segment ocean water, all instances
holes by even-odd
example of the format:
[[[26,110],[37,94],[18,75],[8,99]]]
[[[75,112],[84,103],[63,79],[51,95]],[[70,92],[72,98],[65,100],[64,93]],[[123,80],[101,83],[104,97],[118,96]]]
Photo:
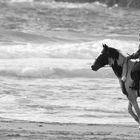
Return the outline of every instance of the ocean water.
[[[110,67],[103,68],[97,72],[93,72],[90,68],[102,48],[102,43],[107,43],[109,46],[117,48],[125,54],[135,52],[139,43],[138,40],[138,33],[140,25],[140,11],[133,9],[109,8],[105,5],[98,3],[85,3],[81,4],[63,3],[62,2],[58,3],[51,0],[44,1],[22,0],[8,0],[10,1],[0,3],[0,88],[0,115],[1,119],[10,119],[34,121],[45,122],[74,123],[103,124],[110,124],[114,123],[121,124],[131,124],[135,123],[128,113],[127,108],[128,100],[122,93],[118,81]]]

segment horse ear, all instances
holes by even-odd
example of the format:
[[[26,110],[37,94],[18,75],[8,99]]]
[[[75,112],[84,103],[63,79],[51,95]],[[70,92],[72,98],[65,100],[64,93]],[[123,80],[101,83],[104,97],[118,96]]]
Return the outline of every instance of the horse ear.
[[[106,44],[102,44],[104,49],[108,49],[108,46]]]

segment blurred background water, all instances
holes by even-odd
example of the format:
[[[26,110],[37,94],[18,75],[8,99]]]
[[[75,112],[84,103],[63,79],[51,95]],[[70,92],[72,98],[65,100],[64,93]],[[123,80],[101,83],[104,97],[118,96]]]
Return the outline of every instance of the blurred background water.
[[[138,40],[138,36],[140,24],[140,10],[136,9],[119,8],[119,7],[110,8],[103,4],[97,3],[72,3],[56,2],[52,0],[9,0],[0,2],[0,117],[4,119],[12,119],[47,122],[74,123],[89,123],[93,124],[104,123],[125,123],[130,124],[134,123],[133,119],[127,114],[127,100],[120,90],[119,83],[112,70],[108,67],[95,72],[91,71],[90,67],[98,55],[102,48],[102,43],[106,43],[110,46],[121,50],[124,54],[128,53],[132,53],[136,51],[139,43]]]

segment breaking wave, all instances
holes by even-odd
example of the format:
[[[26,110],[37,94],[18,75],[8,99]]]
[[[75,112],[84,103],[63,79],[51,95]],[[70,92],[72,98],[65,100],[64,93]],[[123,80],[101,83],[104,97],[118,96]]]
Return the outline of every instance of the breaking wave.
[[[61,44],[56,43],[50,44],[37,44],[29,43],[25,44],[9,45],[0,45],[0,57],[1,59],[16,58],[63,58],[82,59],[92,59],[96,57],[98,55],[102,48],[102,43],[105,43],[111,47],[117,48],[118,49],[125,53],[130,53],[136,51],[137,47],[137,43],[133,41],[124,41],[112,39],[104,39],[106,40],[95,41],[80,43],[67,43]]]
[[[137,47],[137,42],[131,40],[111,39],[98,39],[93,41],[74,43],[74,42],[70,40],[69,42],[63,42],[61,38],[56,40],[52,40],[43,44],[30,42],[31,41],[20,43],[18,41],[17,45],[15,42],[10,44],[1,42],[0,47],[0,76],[8,77],[25,78],[81,78],[101,78],[105,77],[108,78],[112,78],[114,75],[112,71],[108,68],[101,70],[97,73],[96,73],[91,70],[91,66],[94,60],[102,49],[102,43],[105,43],[111,47],[112,47],[116,48],[120,50],[124,53],[131,53],[136,51]]]
[[[103,4],[99,2],[93,2],[92,4],[87,2],[82,3],[78,3],[77,1],[77,3],[69,2],[57,2],[54,0],[10,0],[7,2],[12,3],[19,3],[17,4],[21,3],[25,3],[36,4],[40,4],[45,6],[49,6],[51,8],[91,8],[89,9],[96,8],[98,6],[103,7],[107,7],[107,5],[105,4]]]
[[[104,78],[102,77],[111,78],[115,76],[113,76],[114,74],[108,69],[106,69],[106,75],[103,69],[97,73],[93,72],[90,68],[90,67],[85,68],[81,69],[72,69],[72,70],[64,68],[54,68],[48,67],[40,68],[30,67],[26,67],[24,68],[4,68],[0,69],[0,76],[5,77],[9,77],[22,78],[26,78],[31,79],[29,78],[37,79],[60,78]]]

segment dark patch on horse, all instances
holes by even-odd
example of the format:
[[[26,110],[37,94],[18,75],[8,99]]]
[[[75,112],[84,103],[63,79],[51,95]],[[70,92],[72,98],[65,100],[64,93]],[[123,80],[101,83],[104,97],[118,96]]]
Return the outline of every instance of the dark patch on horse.
[[[109,48],[108,53],[109,53],[109,57],[113,59],[114,61],[114,65],[113,63],[112,68],[115,74],[118,78],[121,78],[122,76],[122,67],[118,65],[117,61],[119,58],[119,51],[118,50],[113,48]]]
[[[138,82],[139,84],[136,86],[138,86],[136,90],[137,90],[138,97],[140,97],[139,86],[140,88],[140,75],[140,71],[136,71],[135,73],[131,71],[131,75],[130,73],[132,79],[135,80],[137,79],[135,78],[138,78]],[[138,63],[139,62],[136,62],[133,67]]]
[[[109,52],[107,53],[109,53],[109,57],[110,57],[116,60],[117,59],[119,58],[119,54],[118,50],[113,48],[109,48]]]
[[[117,60],[115,60],[113,66],[112,64],[112,68],[115,74],[118,78],[121,78],[122,76],[122,67],[118,65]]]
[[[138,88],[137,93],[139,98],[140,97],[140,93]]]
[[[140,97],[139,86],[140,88],[140,82],[139,80],[138,91],[137,89],[138,97]],[[140,70],[138,73],[139,78],[140,80]]]

